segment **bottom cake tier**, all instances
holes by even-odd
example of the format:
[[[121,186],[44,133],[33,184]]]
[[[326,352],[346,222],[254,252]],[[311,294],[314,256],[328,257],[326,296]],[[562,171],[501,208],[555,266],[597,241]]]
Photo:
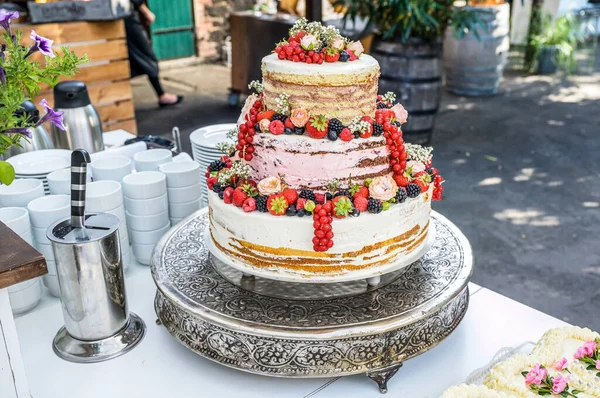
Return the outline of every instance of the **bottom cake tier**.
[[[392,206],[387,211],[377,214],[363,213],[358,217],[349,217],[342,219],[334,219],[332,226],[334,246],[326,252],[314,252],[312,240],[314,234],[312,217],[288,217],[256,212],[246,213],[240,208],[226,204],[213,192],[209,192],[209,231],[213,254],[233,267],[245,266],[251,270],[297,276],[309,280],[315,278],[330,277],[331,281],[346,279],[352,274],[368,274],[372,276],[388,272],[417,260],[425,251],[430,230],[431,190],[423,194],[400,204]]]

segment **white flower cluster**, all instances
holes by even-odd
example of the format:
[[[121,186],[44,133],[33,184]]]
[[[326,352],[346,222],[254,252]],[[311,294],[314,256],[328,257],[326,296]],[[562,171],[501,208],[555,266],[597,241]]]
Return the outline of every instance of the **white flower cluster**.
[[[239,160],[238,160],[233,163],[231,168],[222,170],[219,175],[218,180],[219,184],[224,185],[228,185],[233,177],[236,176],[240,179],[245,179],[250,175],[251,169],[249,165]]]
[[[450,388],[444,392],[441,398],[508,398],[509,396],[503,392],[499,392],[492,390],[485,386],[475,385],[470,385],[462,384],[458,386],[454,386]]]
[[[390,91],[383,95],[383,99],[384,101],[392,104],[395,103],[396,99],[396,94]]]
[[[308,20],[304,17],[300,17],[289,31],[290,35],[294,36],[299,32],[306,29],[306,28],[308,24]]]
[[[276,100],[276,112],[284,115],[289,116],[291,112],[291,108],[289,100],[289,95],[284,93],[282,93]]]
[[[231,143],[225,142],[221,142],[216,144],[216,148],[222,153],[227,156],[230,156],[235,149],[235,145]]]
[[[362,133],[368,130],[371,126],[367,121],[361,120],[360,121],[360,117],[355,117],[351,122],[348,127],[353,133],[356,132]]]
[[[229,140],[230,139],[234,141],[237,141],[239,130],[239,128],[236,124],[236,127],[235,127],[228,132],[226,136]]]
[[[248,87],[250,90],[254,90],[257,94],[260,94],[263,90],[264,88],[262,83],[256,80],[252,80],[248,86]]]
[[[325,39],[329,43],[336,37],[341,37],[339,30],[333,26],[329,26],[325,27],[319,22],[308,22],[307,18],[301,17],[303,18],[299,18],[289,32],[291,36],[295,36],[298,32],[302,31],[306,31],[310,35],[315,36],[318,40]]]
[[[404,145],[407,157],[407,159],[421,162],[425,163],[430,160],[433,149],[432,147],[424,147],[420,145],[415,144],[405,143]]]

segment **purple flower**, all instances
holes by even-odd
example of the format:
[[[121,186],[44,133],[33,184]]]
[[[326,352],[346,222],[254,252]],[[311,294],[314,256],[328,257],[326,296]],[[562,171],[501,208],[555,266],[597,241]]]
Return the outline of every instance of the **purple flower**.
[[[7,75],[5,69],[0,66],[0,85],[5,86],[6,84],[6,77]]]
[[[56,57],[52,50],[53,40],[48,39],[38,35],[33,29],[29,37],[35,42],[30,49],[26,56],[27,57],[36,52],[39,51],[44,55],[52,58]]]
[[[10,32],[10,21],[11,19],[15,19],[19,17],[19,13],[15,11],[8,11],[4,9],[0,9],[0,26],[1,26],[8,32]]]
[[[12,128],[4,131],[1,133],[8,134],[20,134],[24,135],[28,138],[31,139],[31,133],[29,129],[30,128],[21,127],[17,127],[19,128]]]
[[[57,112],[52,109],[49,105],[45,98],[39,104],[45,108],[46,113],[39,121],[36,125],[36,127],[45,123],[49,122],[53,124],[58,128],[64,131],[66,129],[63,123],[63,117],[64,112],[61,111]]]

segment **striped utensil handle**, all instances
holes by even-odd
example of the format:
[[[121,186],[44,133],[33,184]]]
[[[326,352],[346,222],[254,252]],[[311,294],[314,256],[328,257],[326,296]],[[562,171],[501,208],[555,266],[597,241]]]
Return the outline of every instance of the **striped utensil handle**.
[[[89,153],[83,149],[77,149],[72,152],[71,159],[71,226],[74,228],[83,228],[84,226],[85,205],[86,191],[86,185],[87,163],[91,162]]]

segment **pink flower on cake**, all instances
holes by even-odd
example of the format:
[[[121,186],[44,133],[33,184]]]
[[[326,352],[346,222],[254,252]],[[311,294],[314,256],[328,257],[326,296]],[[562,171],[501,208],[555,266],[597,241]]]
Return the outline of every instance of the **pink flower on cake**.
[[[407,161],[406,167],[407,169],[412,168],[412,173],[413,175],[426,170],[425,164],[419,161],[412,160],[408,162]]]
[[[261,131],[262,132],[268,132],[269,130],[270,120],[268,119],[262,119],[259,123],[259,127]]]
[[[584,343],[583,347],[585,351],[587,356],[593,356],[597,346],[596,342],[592,340],[591,340]]]
[[[395,104],[391,109],[393,110],[396,118],[401,124],[407,123],[408,113],[404,107],[400,104]]]
[[[386,201],[394,197],[396,194],[398,187],[392,176],[381,176],[373,178],[373,179],[369,186],[369,193],[372,198],[377,199],[382,201]]]
[[[567,376],[566,377],[559,373],[553,379],[553,383],[552,390],[554,394],[561,394],[565,389],[570,378],[571,377]]]
[[[527,374],[525,377],[525,382],[527,386],[534,384],[538,385],[545,379],[547,375],[547,371],[545,368],[541,367],[539,363],[537,363]]]
[[[559,370],[563,370],[567,367],[568,363],[567,359],[563,357],[563,358],[555,362],[552,366],[554,369]]]
[[[331,44],[331,47],[335,49],[340,51],[344,49],[345,43],[343,39],[339,37],[335,37],[337,38],[334,38]]]
[[[259,182],[257,187],[261,195],[270,195],[278,193],[282,191],[282,185],[281,180],[277,177],[269,177],[264,179]]]
[[[361,42],[359,41],[355,41],[350,43],[349,43],[347,47],[350,50],[358,57],[364,52],[364,48]]]
[[[574,356],[575,359],[580,359],[586,356],[586,351],[584,347],[582,346],[583,347],[579,347],[575,353]]]
[[[318,47],[319,43],[318,39],[315,36],[311,35],[305,35],[301,40],[300,44],[303,49],[308,51],[313,50]]]

